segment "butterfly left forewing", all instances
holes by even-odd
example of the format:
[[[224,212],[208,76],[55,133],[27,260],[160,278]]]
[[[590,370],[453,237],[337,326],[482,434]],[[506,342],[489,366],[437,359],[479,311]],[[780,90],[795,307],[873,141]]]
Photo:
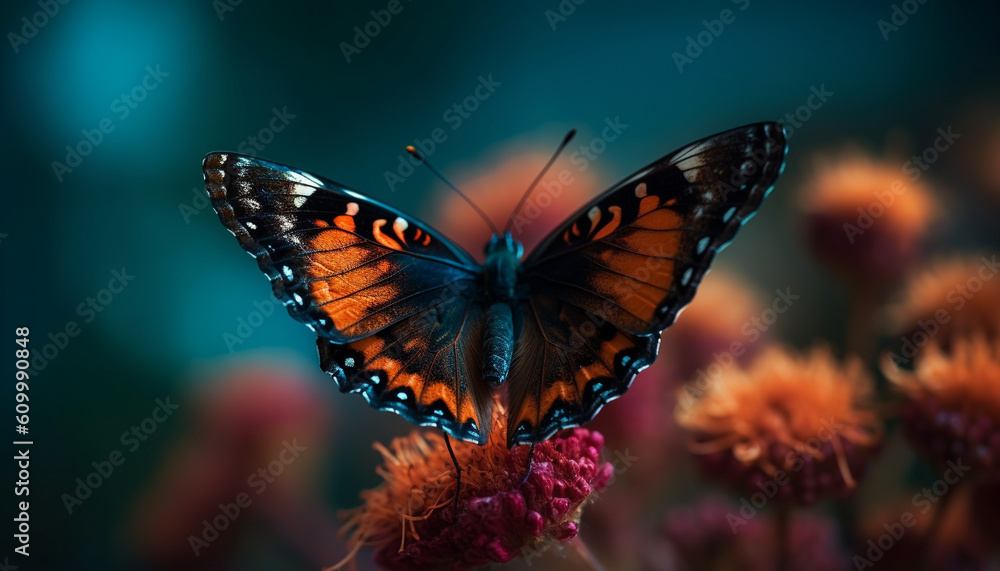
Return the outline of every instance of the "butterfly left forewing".
[[[559,429],[588,422],[606,402],[623,394],[636,374],[655,359],[659,335],[690,300],[716,253],[731,240],[740,226],[754,214],[782,170],[786,141],[780,124],[762,123],[731,130],[688,145],[635,173],[593,201],[553,232],[525,261],[523,278],[529,297],[523,306],[524,324],[509,379],[510,444],[542,440]]]
[[[297,169],[234,153],[212,153],[205,157],[203,168],[207,189],[219,217],[270,278],[275,296],[283,302],[292,316],[313,328],[322,337],[337,344],[358,340],[406,318],[436,302],[445,290],[477,279],[478,267],[468,254],[418,220],[340,185]]]
[[[482,388],[480,365],[482,307],[478,300],[480,279],[479,268],[470,255],[422,222],[338,184],[290,167],[235,153],[210,153],[203,164],[206,187],[219,217],[270,278],[274,295],[286,305],[290,314],[317,332],[322,365],[344,391],[361,393],[375,409],[394,411],[413,423],[440,427],[459,439],[484,442],[491,416],[489,397]]]

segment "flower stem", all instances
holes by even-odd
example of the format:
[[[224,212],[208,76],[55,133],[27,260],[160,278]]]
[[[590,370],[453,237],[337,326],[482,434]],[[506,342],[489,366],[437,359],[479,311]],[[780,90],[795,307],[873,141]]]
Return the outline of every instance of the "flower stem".
[[[845,347],[848,352],[856,354],[865,362],[871,362],[875,355],[877,337],[874,324],[878,305],[883,289],[873,284],[856,284],[851,288],[847,321],[847,337]]]
[[[775,558],[777,563],[776,568],[777,571],[790,571],[790,547],[789,543],[790,527],[790,508],[783,503],[776,506],[775,527]]]
[[[933,512],[931,522],[923,538],[919,559],[921,563],[921,568],[931,571],[934,557],[934,549],[942,525],[947,516],[947,511],[951,504],[950,499],[957,492],[954,489],[947,492],[940,498],[937,509]]]
[[[594,571],[606,571],[604,567],[597,559],[589,548],[578,534],[567,542],[572,546],[583,561]]]

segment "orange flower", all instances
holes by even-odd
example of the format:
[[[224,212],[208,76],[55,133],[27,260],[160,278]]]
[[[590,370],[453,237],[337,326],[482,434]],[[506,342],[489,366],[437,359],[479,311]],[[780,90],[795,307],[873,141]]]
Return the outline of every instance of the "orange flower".
[[[880,163],[860,154],[848,154],[820,165],[813,177],[805,186],[801,205],[806,217],[806,239],[814,253],[833,269],[859,281],[869,281],[897,277],[904,273],[919,256],[930,223],[938,208],[925,186],[910,179],[900,165]]]
[[[530,475],[525,479],[528,456],[528,446],[507,450],[504,408],[497,402],[490,439],[485,446],[453,441],[454,452],[463,471],[461,493],[457,506],[455,502],[456,481],[453,463],[442,436],[435,432],[417,431],[393,441],[388,449],[377,442],[374,447],[383,455],[384,463],[375,470],[386,481],[379,487],[362,492],[363,505],[350,511],[344,529],[353,552],[334,569],[351,561],[362,546],[375,546],[377,564],[391,569],[468,569],[489,563],[510,561],[519,555],[539,552],[555,541],[566,541],[577,536],[582,509],[595,492],[607,486],[614,468],[600,459],[604,441],[599,433],[580,428],[563,431],[550,440],[536,444]]]
[[[889,320],[895,333],[903,336],[903,357],[910,358],[933,337],[939,345],[948,348],[953,337],[970,335],[979,332],[991,338],[1000,338],[1000,278],[996,255],[977,257],[957,258],[939,261],[909,279],[899,300],[888,309]]]
[[[849,493],[856,487],[857,479],[880,444],[881,422],[867,403],[871,385],[859,360],[853,359],[841,369],[827,350],[818,348],[806,357],[796,357],[781,348],[767,348],[747,369],[735,367],[724,370],[697,397],[688,389],[680,389],[676,418],[681,426],[691,432],[689,447],[706,471],[739,489],[755,493],[773,486],[778,499],[809,503],[828,493]]]
[[[932,460],[943,465],[950,460],[960,459],[971,464],[973,470],[980,474],[1000,468],[1000,340],[988,340],[980,334],[971,338],[954,340],[950,353],[946,353],[934,342],[917,356],[913,372],[905,372],[887,357],[883,363],[883,372],[904,394],[903,422],[907,435],[917,448]]]

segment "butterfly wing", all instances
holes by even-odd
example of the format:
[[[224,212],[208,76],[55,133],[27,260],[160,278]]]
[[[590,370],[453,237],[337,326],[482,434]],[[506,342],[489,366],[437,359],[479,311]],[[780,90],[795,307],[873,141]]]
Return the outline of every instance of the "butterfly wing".
[[[489,422],[488,398],[477,393],[478,360],[472,360],[482,336],[468,334],[480,327],[482,310],[477,298],[481,270],[470,255],[422,222],[336,183],[296,169],[235,153],[212,153],[205,157],[203,168],[207,189],[219,217],[269,277],[276,297],[282,301],[291,315],[318,333],[322,366],[336,379],[342,391],[361,392],[374,407],[399,413],[415,424],[440,426],[459,438],[481,440],[484,421]]]
[[[761,123],[734,129],[685,146],[631,175],[579,211],[545,239],[524,262],[523,279],[529,293],[523,307],[523,323],[509,379],[509,445],[541,441],[560,429],[588,423],[605,403],[624,394],[637,373],[653,362],[657,352],[660,332],[671,324],[680,310],[689,303],[716,253],[731,241],[740,226],[753,216],[783,168],[786,143],[780,123]]]

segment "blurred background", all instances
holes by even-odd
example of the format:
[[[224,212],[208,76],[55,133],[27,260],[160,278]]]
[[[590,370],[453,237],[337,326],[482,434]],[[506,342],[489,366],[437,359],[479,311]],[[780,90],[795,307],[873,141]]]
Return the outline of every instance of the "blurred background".
[[[995,3],[777,2],[749,0],[708,3],[601,2],[401,3],[388,20],[385,1],[277,4],[228,0],[157,3],[8,1],[0,9],[8,41],[4,60],[4,207],[0,213],[4,344],[11,348],[15,327],[30,327],[31,557],[14,555],[10,519],[1,532],[4,556],[22,569],[121,569],[166,568],[313,569],[338,562],[348,549],[336,539],[337,511],[358,505],[358,491],[379,483],[372,444],[410,431],[397,416],[370,410],[357,395],[340,395],[318,367],[314,337],[273,302],[267,280],[219,222],[204,194],[200,162],[209,150],[241,151],[323,175],[431,222],[478,254],[488,232],[426,170],[403,167],[404,145],[421,145],[434,164],[501,219],[570,127],[580,132],[549,178],[567,170],[574,181],[522,238],[530,245],[588,198],[684,143],[746,123],[781,119],[790,135],[787,168],[769,200],[717,263],[769,307],[777,289],[801,296],[759,332],[794,349],[826,343],[835,355],[863,354],[875,374],[878,352],[899,345],[882,310],[907,272],[936,257],[1000,250],[1000,80]],[[901,180],[930,197],[915,208],[916,245],[875,258],[873,268],[893,267],[877,289],[857,285],[808,225],[823,201],[807,197],[824,173],[851,160],[883,166],[885,181]],[[656,472],[631,476],[662,482],[658,512],[618,516],[655,529],[668,506],[689,501],[699,482],[685,476],[687,453],[676,443],[644,448],[646,457],[658,456]],[[609,568],[643,568],[650,556],[631,546],[604,545]],[[225,529],[207,535],[202,522],[242,496],[250,499]],[[902,453],[884,460],[898,482],[920,482],[912,456]],[[650,432],[676,433],[671,409],[652,413]],[[649,388],[668,383],[652,372],[636,382]],[[9,459],[2,466],[7,494],[16,473]],[[13,415],[13,381],[3,409]],[[735,319],[738,327],[761,309]]]

